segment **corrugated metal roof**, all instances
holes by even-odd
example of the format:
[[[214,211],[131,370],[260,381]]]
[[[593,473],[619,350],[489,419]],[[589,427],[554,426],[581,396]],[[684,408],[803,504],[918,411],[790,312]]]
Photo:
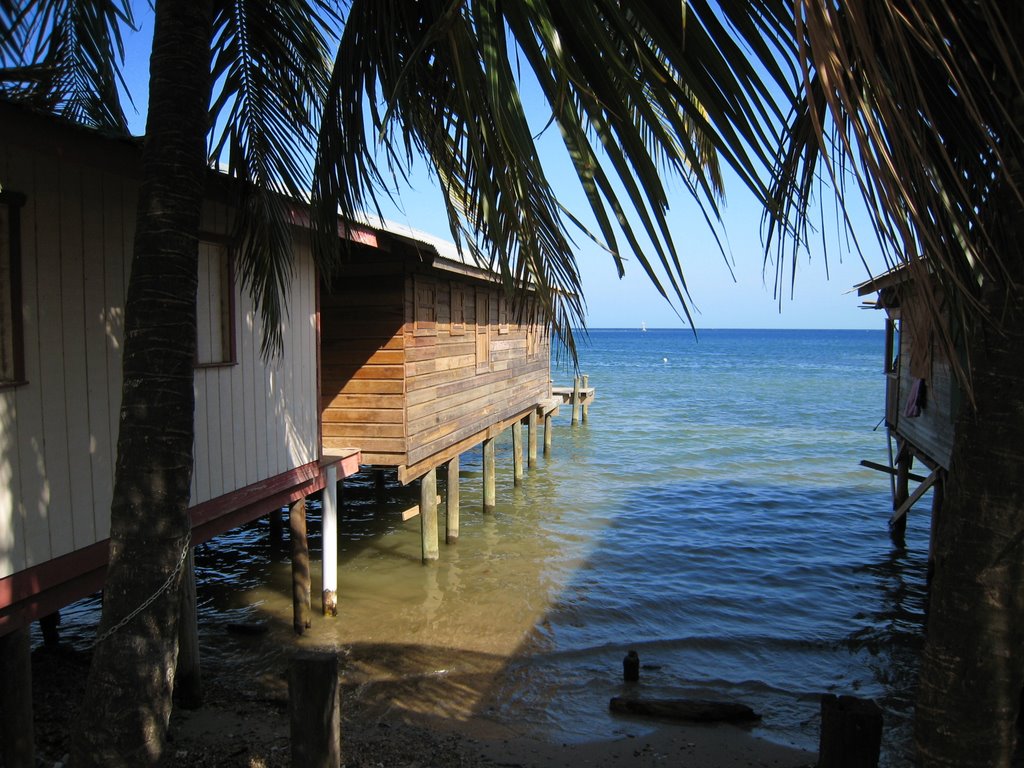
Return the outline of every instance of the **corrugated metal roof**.
[[[353,223],[370,228],[379,232],[406,240],[417,246],[430,250],[437,256],[432,265],[439,269],[471,275],[486,279],[494,280],[498,279],[498,275],[486,265],[478,263],[470,249],[460,249],[454,242],[402,223],[386,219],[364,212],[354,217]]]

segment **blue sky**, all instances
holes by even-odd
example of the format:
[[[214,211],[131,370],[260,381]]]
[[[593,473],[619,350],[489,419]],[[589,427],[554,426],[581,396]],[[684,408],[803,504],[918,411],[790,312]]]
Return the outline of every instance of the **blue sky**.
[[[824,231],[816,233],[812,248],[798,257],[796,283],[791,295],[787,276],[781,303],[774,294],[774,265],[764,270],[760,209],[743,186],[727,175],[721,234],[732,266],[731,272],[698,207],[678,181],[672,187],[670,223],[682,259],[697,328],[880,328],[883,320],[876,312],[860,309],[861,299],[851,290],[853,285],[869,277],[859,255],[851,250],[829,193],[825,191]],[[687,327],[635,262],[626,262],[626,276],[619,281],[611,256],[581,234],[576,240],[590,328],[619,327],[680,328]],[[409,187],[396,190],[398,206],[382,201],[384,216],[438,236],[450,237],[441,196],[428,171],[421,163],[415,170]],[[134,3],[139,32],[126,34],[126,77],[136,109],[127,108],[133,133],[144,132],[149,49],[153,19],[146,3]],[[541,152],[550,179],[566,179],[566,184],[557,188],[563,203],[585,220],[590,219],[588,209],[553,130],[541,143]],[[884,269],[879,253],[869,249],[873,242],[866,217],[859,210],[851,212],[858,235],[866,245],[865,260],[876,274]],[[828,245],[827,265],[822,241]]]

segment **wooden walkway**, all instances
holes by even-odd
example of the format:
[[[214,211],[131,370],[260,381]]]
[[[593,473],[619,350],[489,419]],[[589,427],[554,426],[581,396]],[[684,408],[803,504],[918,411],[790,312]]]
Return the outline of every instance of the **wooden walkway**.
[[[587,421],[589,407],[596,394],[595,388],[589,386],[589,375],[577,376],[572,387],[552,387],[552,400],[559,404],[571,404],[572,408],[571,424]],[[557,414],[557,404],[554,410]],[[582,419],[579,417],[582,412]]]

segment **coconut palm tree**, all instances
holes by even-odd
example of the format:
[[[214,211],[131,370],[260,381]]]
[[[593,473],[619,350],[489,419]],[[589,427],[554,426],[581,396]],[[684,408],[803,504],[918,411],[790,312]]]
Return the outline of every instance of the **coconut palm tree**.
[[[815,175],[825,169],[841,191],[851,170],[876,215],[876,232],[894,263],[905,262],[938,278],[946,305],[932,311],[966,391],[937,539],[938,552],[917,720],[919,753],[925,764],[998,765],[1010,760],[1021,685],[1022,532],[1020,362],[1024,357],[1021,160],[1021,9],[1017,3],[801,0],[796,13],[771,2],[683,4],[655,2],[573,4],[572,16],[557,2],[352,2],[328,84],[313,52],[323,31],[300,24],[305,3],[209,5],[158,1],[146,170],[126,345],[126,390],[108,601],[90,699],[121,735],[98,731],[81,756],[114,763],[158,754],[174,664],[174,611],[170,591],[117,633],[105,635],[138,600],[168,579],[183,548],[191,454],[191,338],[197,180],[205,166],[214,104],[214,148],[230,148],[232,172],[247,182],[240,221],[258,234],[242,271],[263,306],[268,350],[273,348],[288,246],[273,225],[279,190],[302,193],[303,153],[290,153],[285,136],[310,144],[321,94],[326,106],[317,145],[314,203],[322,219],[370,204],[392,171],[400,178],[412,154],[428,155],[441,182],[455,235],[510,278],[528,276],[547,289],[551,321],[568,327],[582,306],[557,302],[577,280],[565,212],[547,184],[520,97],[519,64],[534,75],[589,198],[598,234],[621,265],[620,236],[659,286],[687,307],[679,255],[667,233],[662,171],[677,172],[715,216],[713,148],[764,198],[761,170],[773,152],[774,99],[787,101],[786,53],[799,42],[806,96],[782,148],[774,209],[792,214],[786,234],[799,237]],[[75,120],[116,128],[125,123],[117,99],[118,21],[130,18],[126,2],[0,2],[0,86],[5,97],[32,101]],[[143,712],[115,713],[148,667]],[[173,414],[175,429],[154,437],[142,414]],[[157,243],[151,234],[157,207],[179,237]],[[173,302],[163,290],[154,314],[145,298],[155,279],[175,287]],[[365,129],[367,122],[385,142],[382,161]],[[263,95],[281,111],[249,109]],[[258,40],[280,53],[257,59]],[[329,259],[335,244],[320,240],[320,257]],[[277,65],[290,76],[261,81]],[[641,226],[634,232],[624,214],[632,208]],[[174,320],[170,335],[157,332],[164,317]],[[160,450],[133,448],[158,437]],[[210,83],[234,83],[212,97]],[[157,397],[162,390],[177,392],[173,402]]]
[[[832,175],[837,189],[858,188],[869,201],[876,234],[893,265],[905,264],[920,281],[937,284],[928,309],[946,358],[953,362],[965,396],[955,422],[954,448],[935,536],[935,564],[915,720],[915,739],[922,766],[1006,766],[1013,757],[1024,676],[1024,437],[1024,131],[1024,6],[1018,2],[876,0],[802,0],[797,16],[807,99],[792,124],[794,143],[784,160],[777,193],[780,205],[802,205],[816,171]]]
[[[111,548],[102,621],[74,749],[75,765],[139,765],[157,762],[162,752],[175,666],[179,566],[189,546],[188,502],[192,465],[196,263],[199,211],[209,158],[227,156],[228,174],[237,179],[235,208],[241,252],[239,273],[260,306],[267,354],[280,343],[279,325],[290,266],[290,241],[283,200],[311,194],[320,260],[335,257],[337,217],[373,203],[390,172],[402,177],[413,154],[425,155],[440,180],[454,235],[511,284],[528,279],[539,289],[549,322],[568,335],[584,311],[569,228],[581,219],[561,206],[544,172],[521,94],[523,70],[535,79],[584,189],[599,237],[623,270],[618,236],[660,289],[689,314],[680,254],[669,233],[665,175],[681,178],[714,221],[720,189],[716,158],[723,158],[762,200],[769,200],[767,179],[793,81],[785,47],[792,24],[788,3],[770,0],[758,4],[598,0],[568,8],[559,0],[354,0],[340,16],[328,0],[156,0],[141,191],[125,320],[122,407],[111,521]],[[125,124],[118,98],[119,23],[131,20],[128,0],[6,0],[0,3],[0,85],[5,97],[26,101],[90,124],[119,129]],[[339,39],[333,66],[326,50],[335,32]],[[367,127],[383,142],[380,159]]]
[[[300,3],[187,1],[159,3],[156,9],[147,123],[131,274],[126,302],[121,415],[111,516],[110,555],[100,630],[74,747],[77,765],[144,765],[158,760],[169,715],[177,649],[176,632],[181,560],[190,545],[189,500],[194,420],[193,377],[196,329],[197,246],[200,208],[207,180],[210,147],[230,146],[229,174],[237,179],[235,201],[243,278],[263,310],[265,347],[275,346],[283,298],[280,289],[289,272],[290,240],[280,193],[299,196],[307,189],[317,108],[323,103],[329,62],[325,35],[332,8],[315,0]],[[131,22],[128,3],[92,2],[5,3],[0,10],[1,74],[4,96],[51,109],[68,118],[111,129],[125,129],[114,78],[120,45],[118,21]]]

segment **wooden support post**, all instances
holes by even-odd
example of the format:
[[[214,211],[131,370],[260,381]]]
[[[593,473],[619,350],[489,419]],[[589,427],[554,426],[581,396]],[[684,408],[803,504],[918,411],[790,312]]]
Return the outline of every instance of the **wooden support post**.
[[[934,576],[936,536],[940,519],[944,493],[944,473],[940,472],[932,487],[933,492],[931,514],[931,522],[929,536],[929,547],[926,577],[926,583],[929,589]]]
[[[896,465],[896,475],[895,494],[893,500],[893,511],[900,509],[909,497],[909,476],[913,461],[913,454],[908,444],[904,441],[897,452]],[[890,535],[894,544],[901,547],[905,545],[905,535],[907,522],[905,514],[893,518],[890,523]]]
[[[293,602],[293,627],[296,633],[300,635],[311,626],[310,608],[311,604],[311,584],[305,503],[304,497],[291,504],[289,516]]]
[[[439,559],[437,504],[437,493],[436,470],[431,468],[420,480],[420,510],[422,553],[422,562],[426,564]]]
[[[325,485],[322,497],[322,547],[323,551],[322,566],[322,615],[337,617],[337,579],[338,557],[338,483],[337,479],[338,469],[337,464],[331,464],[325,468]]]
[[[883,721],[881,710],[874,701],[847,696],[825,694],[821,701],[821,728],[820,732],[818,768],[876,768],[879,760]]]
[[[493,512],[496,506],[495,467],[495,453],[494,438],[488,438],[483,441],[483,512],[487,513]]]
[[[7,768],[32,768],[36,765],[35,756],[32,687],[30,628],[26,626],[0,637],[0,714],[0,756]]]
[[[281,508],[272,511],[269,515],[269,541],[272,553],[278,553],[282,550],[283,536],[283,518]]]
[[[451,545],[457,542],[459,535],[460,498],[459,471],[460,459],[458,455],[447,462],[446,505],[446,534],[445,539],[447,544]]]
[[[291,765],[307,768],[340,768],[342,752],[338,660],[334,653],[319,651],[302,651],[292,657],[289,670],[289,698],[291,753]]]
[[[582,418],[582,423],[587,423],[588,419],[589,406],[588,401],[584,401],[581,406]],[[589,375],[582,375],[582,389],[589,389]]]
[[[178,656],[176,668],[174,692],[179,704],[186,709],[198,709],[202,704],[202,693],[195,572],[194,559],[194,548],[190,547],[184,564],[179,606],[178,649]]]
[[[519,486],[522,482],[524,473],[523,468],[523,454],[522,425],[522,421],[517,421],[512,425],[513,447],[513,466],[514,470],[513,475],[514,485]]]
[[[59,626],[61,622],[61,618],[59,610],[38,619],[39,626],[46,647],[53,648],[59,645]]]
[[[550,411],[544,415],[544,433],[543,452],[545,457],[550,455],[552,447],[552,424],[553,420]]]
[[[537,437],[538,421],[537,410],[532,410],[529,415],[527,420],[528,428],[528,467],[532,469],[537,465]]]
[[[571,425],[575,425],[579,422],[580,400],[580,392],[581,380],[579,376],[575,376],[573,390],[571,397]]]

